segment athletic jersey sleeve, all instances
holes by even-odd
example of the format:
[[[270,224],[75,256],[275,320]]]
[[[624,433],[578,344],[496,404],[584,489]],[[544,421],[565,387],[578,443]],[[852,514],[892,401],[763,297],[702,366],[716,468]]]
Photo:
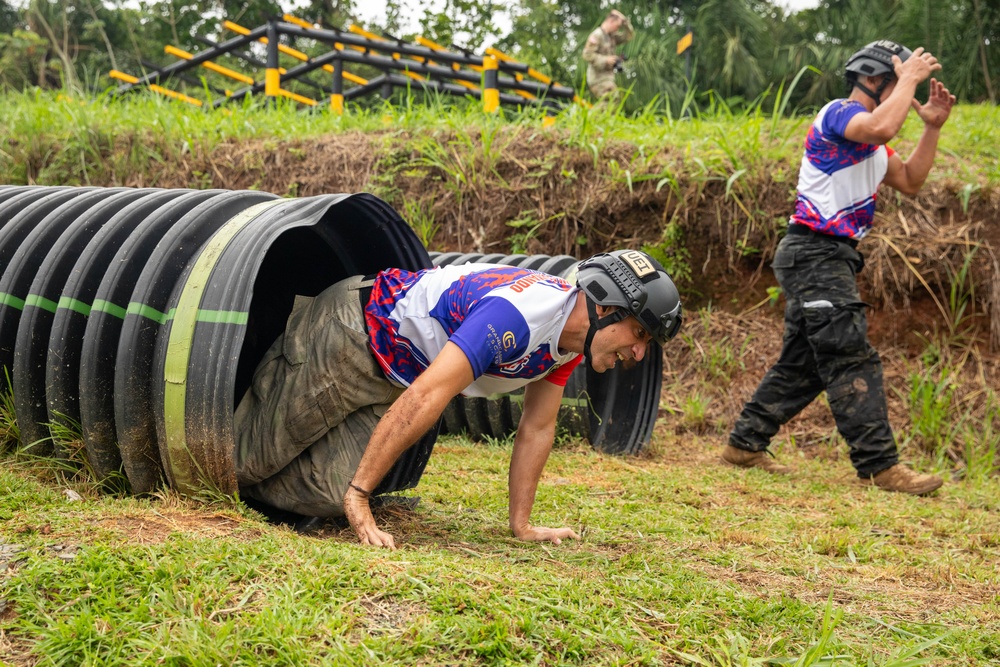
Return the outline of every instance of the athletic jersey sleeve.
[[[824,116],[821,129],[824,136],[837,141],[845,141],[844,133],[851,119],[860,113],[866,112],[865,108],[862,104],[855,102],[849,102],[847,103],[835,103]]]
[[[513,304],[502,297],[483,298],[468,314],[460,326],[454,331],[449,340],[457,345],[469,359],[475,378],[479,378],[492,365],[512,361],[525,353],[530,337],[530,331],[524,317]]]
[[[553,384],[561,387],[565,387],[571,374],[583,359],[583,355],[579,355],[570,361],[556,368],[543,378]]]

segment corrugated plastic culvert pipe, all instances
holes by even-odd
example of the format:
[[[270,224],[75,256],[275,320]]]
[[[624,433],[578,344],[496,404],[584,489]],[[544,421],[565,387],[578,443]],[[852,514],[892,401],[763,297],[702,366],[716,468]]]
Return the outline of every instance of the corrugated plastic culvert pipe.
[[[564,392],[563,403],[558,416],[558,424],[574,435],[586,437],[597,450],[614,454],[637,454],[649,443],[658,413],[662,378],[662,354],[652,354],[631,369],[617,367],[602,374],[593,372],[584,361],[579,364],[570,377]],[[444,432],[455,433],[465,432],[475,440],[486,436],[501,438],[515,431],[521,413],[522,391],[515,394],[488,399],[458,397],[451,402],[445,412],[441,427]],[[540,271],[561,277],[575,284],[577,259],[570,256],[479,254],[430,253],[435,266],[459,265],[469,262],[502,264]]]
[[[80,423],[88,461],[101,480],[123,469],[134,493],[147,493],[166,481],[184,494],[209,488],[232,494],[237,488],[233,457],[233,413],[264,353],[282,331],[297,295],[314,296],[341,278],[396,267],[414,270],[431,266],[429,257],[413,232],[391,207],[372,195],[327,195],[289,200],[258,192],[26,187],[0,187],[0,362],[13,392],[22,445],[38,455],[51,452],[49,424]],[[433,430],[399,460],[375,493],[388,493],[417,484],[437,436]]]

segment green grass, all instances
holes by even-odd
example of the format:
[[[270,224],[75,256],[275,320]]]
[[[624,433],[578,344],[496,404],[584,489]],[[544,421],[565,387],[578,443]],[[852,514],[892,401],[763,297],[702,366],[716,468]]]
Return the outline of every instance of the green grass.
[[[648,456],[626,460],[597,455],[583,445],[562,443],[551,456],[533,519],[543,525],[572,525],[584,539],[558,546],[518,543],[507,532],[505,479],[510,443],[499,439],[492,447],[443,438],[415,494],[423,499],[415,513],[379,513],[402,547],[391,553],[357,546],[350,532],[330,528],[321,538],[299,536],[223,499],[201,504],[166,495],[154,501],[100,494],[72,469],[7,453],[0,460],[0,660],[16,665],[403,664],[672,664],[731,665],[782,664],[986,664],[1000,660],[1000,608],[995,575],[1000,549],[1000,482],[996,475],[995,394],[966,392],[945,406],[940,392],[953,367],[921,359],[907,388],[897,388],[911,420],[900,429],[904,457],[917,457],[923,468],[946,467],[949,436],[965,441],[966,475],[927,500],[859,488],[836,437],[806,450],[820,455],[805,459],[794,446],[777,447],[798,471],[790,480],[722,468],[715,459],[736,398],[733,384],[759,354],[747,338],[685,338],[698,375],[664,391],[666,411],[681,415],[682,436],[662,426]],[[194,154],[208,154],[224,141],[292,142],[342,132],[369,132],[383,146],[383,163],[419,177],[422,169],[452,183],[456,199],[494,191],[500,154],[516,139],[529,145],[543,129],[536,114],[484,117],[477,105],[404,105],[336,116],[280,103],[270,110],[251,103],[214,113],[146,95],[123,101],[62,99],[37,94],[0,96],[0,183],[122,183],[141,175],[147,185]],[[732,235],[743,256],[756,252],[744,240],[753,226],[774,226],[757,186],[792,189],[807,118],[773,119],[753,110],[735,116],[725,110],[683,121],[645,112],[632,119],[574,108],[560,115],[556,143],[581,152],[622,192],[649,181],[672,196],[664,211],[681,201],[697,202],[708,187],[743,225]],[[958,179],[964,209],[1000,181],[997,109],[960,105],[942,136],[942,160],[932,179]],[[655,248],[676,272],[690,271],[680,221],[692,205],[675,207]],[[431,199],[404,203],[406,214],[428,244],[442,228]],[[522,246],[560,211],[525,211],[505,230]],[[579,176],[550,155],[524,165],[539,183],[551,172],[570,184]],[[911,116],[896,147],[905,155],[919,137],[919,123]],[[949,311],[961,321],[963,296],[954,292]],[[193,174],[192,188],[211,184],[211,174]],[[85,496],[73,503],[61,492],[69,486]],[[708,331],[711,313],[695,321]]]
[[[460,180],[497,182],[491,167],[514,136],[498,129],[511,126],[522,142],[541,131],[541,113],[506,109],[494,116],[486,116],[475,102],[448,103],[432,99],[427,103],[376,106],[336,116],[324,108],[302,109],[287,99],[266,109],[259,98],[216,110],[198,108],[148,93],[117,100],[109,97],[77,98],[39,92],[0,95],[0,180],[9,183],[69,184],[126,182],[130,175],[144,174],[153,180],[161,165],[183,161],[189,153],[210,152],[219,142],[258,139],[290,141],[351,131],[382,134],[390,144],[412,143],[426,164],[439,165]],[[692,118],[676,119],[648,109],[631,117],[571,105],[560,113],[555,127],[565,145],[587,149],[626,188],[644,180],[669,180],[672,173],[661,157],[667,150],[684,156],[686,176],[721,182],[744,202],[751,216],[754,190],[743,175],[767,166],[776,180],[795,178],[774,162],[797,166],[807,117],[772,117],[756,106],[736,115],[723,107]],[[1000,182],[1000,111],[987,105],[958,105],[941,138],[941,154],[958,159],[944,174],[978,185]],[[605,152],[612,142],[628,142],[636,148],[628,169],[618,167],[618,160]],[[897,143],[905,150],[915,144],[922,126],[912,114]],[[407,137],[413,131],[451,136],[448,144]],[[487,158],[474,164],[466,158],[474,154]]]
[[[861,488],[852,481],[845,462],[795,459],[796,476],[781,480],[719,466],[714,460],[716,440],[658,440],[651,456],[625,461],[596,454],[583,445],[567,444],[553,452],[533,515],[539,525],[573,525],[583,539],[558,546],[518,543],[506,530],[506,475],[509,447],[475,445],[456,438],[442,439],[417,490],[422,501],[415,512],[382,511],[377,519],[394,533],[401,548],[392,552],[361,547],[349,531],[330,528],[318,539],[266,524],[240,506],[197,506],[169,496],[159,500],[101,497],[82,485],[85,502],[70,503],[40,468],[6,457],[0,470],[0,540],[23,547],[4,572],[0,643],[12,664],[377,664],[764,664],[763,658],[791,658],[802,664],[887,664],[922,642],[941,639],[919,653],[936,664],[980,664],[1000,658],[1000,614],[995,585],[1000,484],[996,478],[947,486],[935,498],[915,499]]]

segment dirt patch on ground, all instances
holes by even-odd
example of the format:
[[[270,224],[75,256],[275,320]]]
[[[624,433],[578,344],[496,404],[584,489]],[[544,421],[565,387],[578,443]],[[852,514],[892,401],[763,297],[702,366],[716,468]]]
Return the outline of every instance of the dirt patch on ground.
[[[230,536],[237,532],[246,537],[246,531],[243,527],[245,520],[223,515],[192,512],[183,512],[166,510],[153,512],[139,516],[115,516],[98,520],[98,525],[119,533],[131,543],[144,544],[160,544],[172,535],[179,533],[201,539],[212,539]]]
[[[851,568],[821,569],[810,574],[810,585],[804,587],[801,575],[783,575],[778,572],[778,564],[769,562],[763,557],[755,563],[742,562],[733,568],[723,568],[702,559],[694,559],[691,564],[697,571],[713,579],[735,583],[752,596],[762,598],[784,597],[803,601],[811,605],[822,605],[831,593],[835,602],[862,616],[881,618],[888,614],[895,618],[916,622],[933,620],[950,609],[994,604],[1000,589],[996,585],[976,586],[966,584],[940,586],[918,576],[906,575],[891,575],[876,568],[859,566]]]

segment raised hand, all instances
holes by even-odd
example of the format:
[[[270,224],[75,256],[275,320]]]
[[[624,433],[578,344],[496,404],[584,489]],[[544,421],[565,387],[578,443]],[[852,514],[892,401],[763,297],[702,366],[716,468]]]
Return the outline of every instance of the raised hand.
[[[931,77],[930,84],[930,91],[928,100],[925,104],[921,104],[914,98],[911,105],[926,125],[936,128],[941,128],[948,118],[956,99],[944,85],[944,84]]]
[[[897,79],[901,80],[908,77],[918,83],[925,81],[933,72],[943,69],[936,57],[922,47],[917,47],[909,58],[904,62],[896,55],[891,56]]]

